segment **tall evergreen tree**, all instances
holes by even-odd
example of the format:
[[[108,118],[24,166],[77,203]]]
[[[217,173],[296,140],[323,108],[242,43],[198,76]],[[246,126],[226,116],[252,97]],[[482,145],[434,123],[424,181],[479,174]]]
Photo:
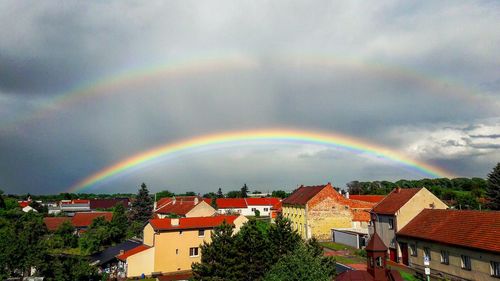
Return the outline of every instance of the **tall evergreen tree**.
[[[489,198],[490,202],[488,205],[488,207],[494,210],[500,210],[500,163],[497,163],[496,167],[494,168],[488,176],[486,196]]]
[[[239,260],[237,268],[238,274],[240,276],[239,280],[256,281],[262,279],[271,266],[271,257],[274,253],[270,253],[270,243],[266,236],[266,233],[259,228],[256,220],[249,220],[241,229],[236,238],[236,244],[238,251],[238,260]]]
[[[241,197],[244,198],[248,197],[248,192],[249,190],[246,184],[246,182],[243,187],[241,189]]]
[[[149,192],[145,183],[142,183],[134,202],[132,203],[131,212],[131,220],[139,222],[144,224],[152,217],[153,205],[153,200],[149,194]]]
[[[211,235],[212,241],[211,243],[204,242],[201,248],[201,263],[194,263],[192,266],[194,280],[213,281],[235,281],[240,280],[236,268],[238,266],[237,251],[235,244],[235,240],[233,236],[233,227],[225,222],[219,226],[215,227]]]
[[[4,191],[3,193],[3,190],[0,190],[0,209],[5,209],[6,207],[6,205],[2,195],[3,195]]]
[[[221,189],[222,188],[219,188],[216,194],[216,197],[219,198],[224,198],[224,195]]]
[[[272,263],[277,262],[279,258],[283,257],[293,251],[301,243],[301,239],[299,235],[296,231],[292,229],[291,222],[287,219],[282,216],[282,214],[278,214],[275,220],[275,224],[271,225],[268,233],[270,244],[270,249],[273,254],[271,257]]]

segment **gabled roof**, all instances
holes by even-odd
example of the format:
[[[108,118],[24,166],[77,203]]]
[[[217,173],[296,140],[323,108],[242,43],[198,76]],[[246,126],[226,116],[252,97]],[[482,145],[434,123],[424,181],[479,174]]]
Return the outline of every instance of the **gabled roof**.
[[[247,203],[245,200],[245,198],[217,198],[216,201],[217,208],[222,209],[241,208],[247,208]]]
[[[384,243],[377,233],[374,233],[371,237],[370,241],[369,241],[367,246],[366,246],[365,250],[370,251],[381,251],[383,252],[387,251],[388,248]]]
[[[372,212],[379,214],[389,215],[393,215],[404,205],[417,193],[423,188],[396,188],[390,193],[372,209]]]
[[[164,214],[170,214],[185,215],[201,202],[189,201],[183,202],[185,201],[177,201],[172,201],[164,205],[156,210],[155,213]]]
[[[149,224],[150,223],[154,230],[179,230],[194,229],[213,228],[223,223],[224,220],[228,224],[234,224],[235,219],[239,217],[234,215],[217,215],[219,216],[207,217],[200,217],[182,218],[178,218],[178,225],[172,225],[172,218],[157,219],[153,219],[149,220]]]
[[[44,217],[43,220],[46,226],[49,231],[56,231],[59,227],[62,224],[66,221],[70,221],[71,223],[72,218],[68,217]]]
[[[353,216],[352,221],[369,222],[371,217],[369,212],[367,211],[354,209],[352,210],[352,214]]]
[[[18,201],[20,207],[23,208],[24,208],[30,205],[31,201]]]
[[[168,197],[162,198],[157,201],[157,206],[160,207],[166,204],[168,204],[175,200],[176,201],[182,202],[186,202],[190,201],[193,202],[197,197],[198,201],[202,201],[203,199],[202,197],[198,196],[175,196],[173,197]]]
[[[500,253],[500,211],[494,211],[451,210],[436,209],[425,209],[414,218],[403,228],[396,234],[399,236],[404,236],[462,247],[477,249]]]
[[[307,204],[307,202],[317,194],[326,187],[328,186],[332,188],[330,184],[328,183],[327,185],[309,186],[301,186],[296,190],[288,197],[283,200],[281,204],[298,205],[303,205]]]
[[[99,217],[104,217],[106,221],[111,221],[112,217],[112,212],[82,212],[78,213],[75,213],[74,217],[72,218],[72,222],[75,227],[86,227],[90,226],[94,219],[95,219]]]
[[[124,261],[130,256],[134,255],[138,253],[148,249],[152,247],[143,244],[136,247],[124,252],[125,253],[116,256],[116,258],[121,260]]]
[[[368,202],[377,203],[383,200],[386,196],[384,195],[349,195],[349,198],[353,200],[363,201]]]
[[[61,200],[61,204],[65,204],[63,205],[70,204],[90,204],[90,200],[82,199],[74,199],[72,200]]]
[[[124,205],[122,206],[126,208],[128,207],[129,199],[127,198],[114,198],[110,199],[91,199],[90,202],[90,208],[93,209],[107,209],[112,208],[119,204]]]
[[[265,197],[263,198],[245,198],[247,205],[262,206],[273,206],[280,202],[281,201],[279,198],[269,197]]]

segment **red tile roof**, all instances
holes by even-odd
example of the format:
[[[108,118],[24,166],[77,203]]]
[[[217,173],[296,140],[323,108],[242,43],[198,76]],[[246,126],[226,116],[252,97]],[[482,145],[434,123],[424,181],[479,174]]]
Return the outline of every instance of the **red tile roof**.
[[[195,198],[198,198],[198,202],[199,201],[203,200],[203,198],[198,196],[176,196],[172,197],[168,197],[162,198],[157,201],[157,206],[160,207],[166,204],[171,203],[174,199],[174,197],[176,201],[184,201],[182,202],[191,201],[195,201]]]
[[[383,200],[386,196],[384,195],[350,195],[349,198],[353,200],[363,201],[368,202],[377,203]]]
[[[245,198],[217,198],[216,201],[217,208],[222,209],[242,208],[247,208],[247,203],[245,200]]]
[[[229,215],[219,215],[212,217],[202,217],[180,218],[177,220],[179,221],[178,225],[172,225],[171,223],[172,219],[168,218],[160,219],[151,219],[149,222],[154,230],[176,230],[191,229],[208,228],[212,228],[221,224],[225,221],[229,224],[234,224],[234,220],[239,216]]]
[[[70,221],[71,223],[71,218],[69,217],[44,217],[43,219],[46,226],[49,231],[54,231],[58,229],[60,225],[64,223],[66,221]]]
[[[405,204],[418,192],[422,189],[420,188],[396,188],[374,207],[372,211],[378,214],[393,215]]]
[[[164,205],[156,210],[155,213],[164,214],[170,214],[185,215],[195,207],[199,202],[195,205],[195,201],[177,201],[172,201]]]
[[[374,279],[375,278],[366,271],[353,270],[349,270],[342,273],[338,275],[335,279],[337,281],[373,281]]]
[[[266,197],[264,198],[245,198],[247,205],[266,206],[273,206],[282,201],[278,198],[270,197]]]
[[[396,234],[402,236],[410,237],[452,245],[489,251],[500,253],[500,211],[481,211],[459,210],[425,209]]]
[[[30,201],[20,201],[18,202],[20,207],[23,208],[27,207],[32,202]]]
[[[145,245],[139,245],[139,246],[124,252],[125,253],[116,256],[116,258],[121,260],[125,262],[128,257],[143,251],[148,249],[152,247]]]
[[[107,209],[115,207],[117,204],[121,204],[122,206],[126,208],[128,207],[129,199],[127,198],[114,198],[112,199],[91,199],[90,202],[90,209]]]
[[[90,226],[94,219],[98,217],[104,217],[106,221],[111,221],[112,217],[112,212],[91,212],[87,213],[76,213],[72,219],[72,222],[75,227],[86,227]]]
[[[326,187],[328,186],[332,188],[330,184],[326,184],[328,185],[308,186],[301,186],[296,190],[288,197],[283,200],[281,204],[298,205],[303,205],[307,204],[307,202],[317,194]]]
[[[362,210],[358,210],[354,209],[356,210],[352,210],[352,214],[353,216],[352,221],[369,222],[371,217],[369,212],[367,211]]]

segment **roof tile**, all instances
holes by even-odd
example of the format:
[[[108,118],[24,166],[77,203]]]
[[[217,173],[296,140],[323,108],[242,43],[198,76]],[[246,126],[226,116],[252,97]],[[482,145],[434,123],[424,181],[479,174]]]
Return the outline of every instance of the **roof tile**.
[[[378,214],[393,215],[404,205],[417,193],[422,189],[420,188],[396,188],[388,195],[374,207],[372,211]]]
[[[225,221],[229,224],[234,224],[234,220],[239,216],[231,215],[217,215],[219,216],[207,217],[200,217],[182,218],[178,218],[178,225],[172,225],[172,219],[168,218],[158,219],[152,219],[149,221],[152,227],[156,230],[176,230],[191,229],[208,228],[212,228],[217,226],[221,224]]]

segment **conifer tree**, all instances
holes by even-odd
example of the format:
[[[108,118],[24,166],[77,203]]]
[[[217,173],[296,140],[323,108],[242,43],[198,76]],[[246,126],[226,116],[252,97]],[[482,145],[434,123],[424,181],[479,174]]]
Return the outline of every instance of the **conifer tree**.
[[[249,190],[246,184],[246,182],[243,187],[241,189],[241,197],[244,198],[248,197],[248,192]]]
[[[488,176],[487,185],[487,189],[486,194],[490,201],[488,205],[490,209],[495,210],[500,210],[500,163],[497,163],[496,167],[494,168]]]
[[[250,220],[242,227],[236,238],[236,244],[238,251],[238,263],[237,270],[240,276],[239,280],[257,281],[262,279],[271,266],[271,259],[270,244],[264,232],[258,227],[256,220]]]
[[[149,194],[149,192],[145,183],[142,183],[141,187],[139,190],[134,202],[132,203],[131,212],[131,220],[137,222],[144,224],[152,217],[153,205],[153,200]]]
[[[219,198],[224,198],[224,195],[221,189],[222,188],[219,188],[216,194],[216,197]]]
[[[299,235],[296,231],[292,229],[291,222],[287,219],[282,216],[282,214],[278,214],[275,220],[275,224],[271,225],[268,235],[269,236],[270,246],[271,251],[273,254],[271,257],[272,263],[277,262],[278,259],[288,254],[294,250],[301,243],[301,239]]]
[[[225,222],[219,226],[215,227],[212,233],[212,242],[210,243],[204,242],[201,248],[201,263],[194,263],[192,266],[194,280],[213,281],[235,281],[240,280],[237,272],[235,269],[238,264],[237,251],[235,244],[235,240],[233,236],[233,227]]]

